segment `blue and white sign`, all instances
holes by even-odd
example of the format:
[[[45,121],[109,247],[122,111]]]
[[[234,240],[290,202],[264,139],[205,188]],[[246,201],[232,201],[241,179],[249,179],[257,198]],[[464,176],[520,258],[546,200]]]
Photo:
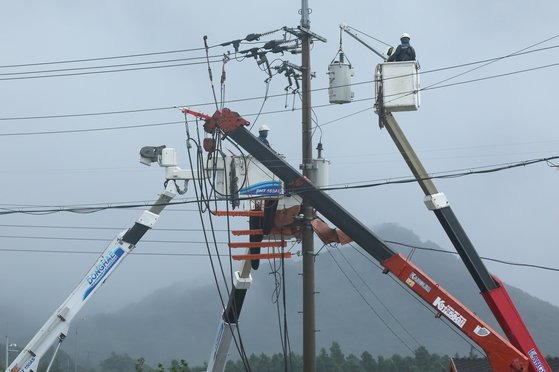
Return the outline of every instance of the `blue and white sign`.
[[[275,181],[271,180],[269,181],[265,181],[252,184],[242,188],[239,191],[240,195],[250,195],[269,196],[273,196],[280,195],[282,191],[282,185],[281,181]]]
[[[89,285],[89,286],[85,291],[82,297],[83,302],[92,292],[96,288],[98,284],[102,282],[111,269],[125,253],[122,247],[118,246],[113,250],[108,252],[106,256],[100,259],[100,261],[91,272],[87,275],[86,279]]]

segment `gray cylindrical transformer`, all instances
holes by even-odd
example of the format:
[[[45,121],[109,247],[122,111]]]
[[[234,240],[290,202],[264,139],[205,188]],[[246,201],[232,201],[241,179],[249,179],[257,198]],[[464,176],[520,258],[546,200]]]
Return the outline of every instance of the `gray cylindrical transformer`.
[[[329,102],[338,104],[349,103],[351,102],[354,96],[353,92],[351,90],[351,78],[354,73],[354,71],[350,64],[338,61],[334,61],[328,66],[329,84]]]
[[[313,168],[310,172],[310,178],[314,185],[320,188],[324,188],[329,186],[329,169],[330,161],[322,158],[313,159]]]

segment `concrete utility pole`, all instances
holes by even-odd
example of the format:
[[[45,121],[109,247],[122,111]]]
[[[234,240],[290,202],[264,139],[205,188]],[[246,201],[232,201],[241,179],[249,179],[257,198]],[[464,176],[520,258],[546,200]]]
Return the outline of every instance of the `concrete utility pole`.
[[[315,323],[314,246],[314,237],[311,224],[312,216],[312,206],[307,199],[303,197],[302,211],[304,216],[302,238],[303,268],[303,364],[305,372],[312,372],[316,370],[315,362],[316,356]],[[311,34],[303,31],[310,29],[308,0],[302,0],[301,14],[302,42],[302,165],[303,175],[310,178],[310,171],[312,167],[312,127],[311,84],[310,51]]]

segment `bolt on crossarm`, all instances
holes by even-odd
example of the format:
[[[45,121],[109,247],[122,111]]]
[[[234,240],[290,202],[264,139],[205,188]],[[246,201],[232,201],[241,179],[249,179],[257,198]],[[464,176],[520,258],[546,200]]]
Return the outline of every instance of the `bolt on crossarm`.
[[[528,329],[501,281],[497,278],[491,275],[482,261],[471,241],[452,210],[447,199],[444,194],[438,191],[406,137],[392,114],[380,108],[379,115],[385,127],[413,174],[425,195],[425,203],[428,209],[433,211],[477,285],[487,304],[511,343],[530,358],[530,371],[551,371],[531,335]]]

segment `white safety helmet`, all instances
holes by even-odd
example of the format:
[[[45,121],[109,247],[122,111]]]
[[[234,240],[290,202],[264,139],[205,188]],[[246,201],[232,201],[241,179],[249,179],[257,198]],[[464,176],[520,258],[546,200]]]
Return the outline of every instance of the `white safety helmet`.
[[[265,124],[263,125],[259,128],[259,132],[264,131],[268,131],[271,129],[266,125]]]
[[[400,39],[406,38],[411,39],[410,35],[409,34],[404,32],[404,33],[401,34]]]

